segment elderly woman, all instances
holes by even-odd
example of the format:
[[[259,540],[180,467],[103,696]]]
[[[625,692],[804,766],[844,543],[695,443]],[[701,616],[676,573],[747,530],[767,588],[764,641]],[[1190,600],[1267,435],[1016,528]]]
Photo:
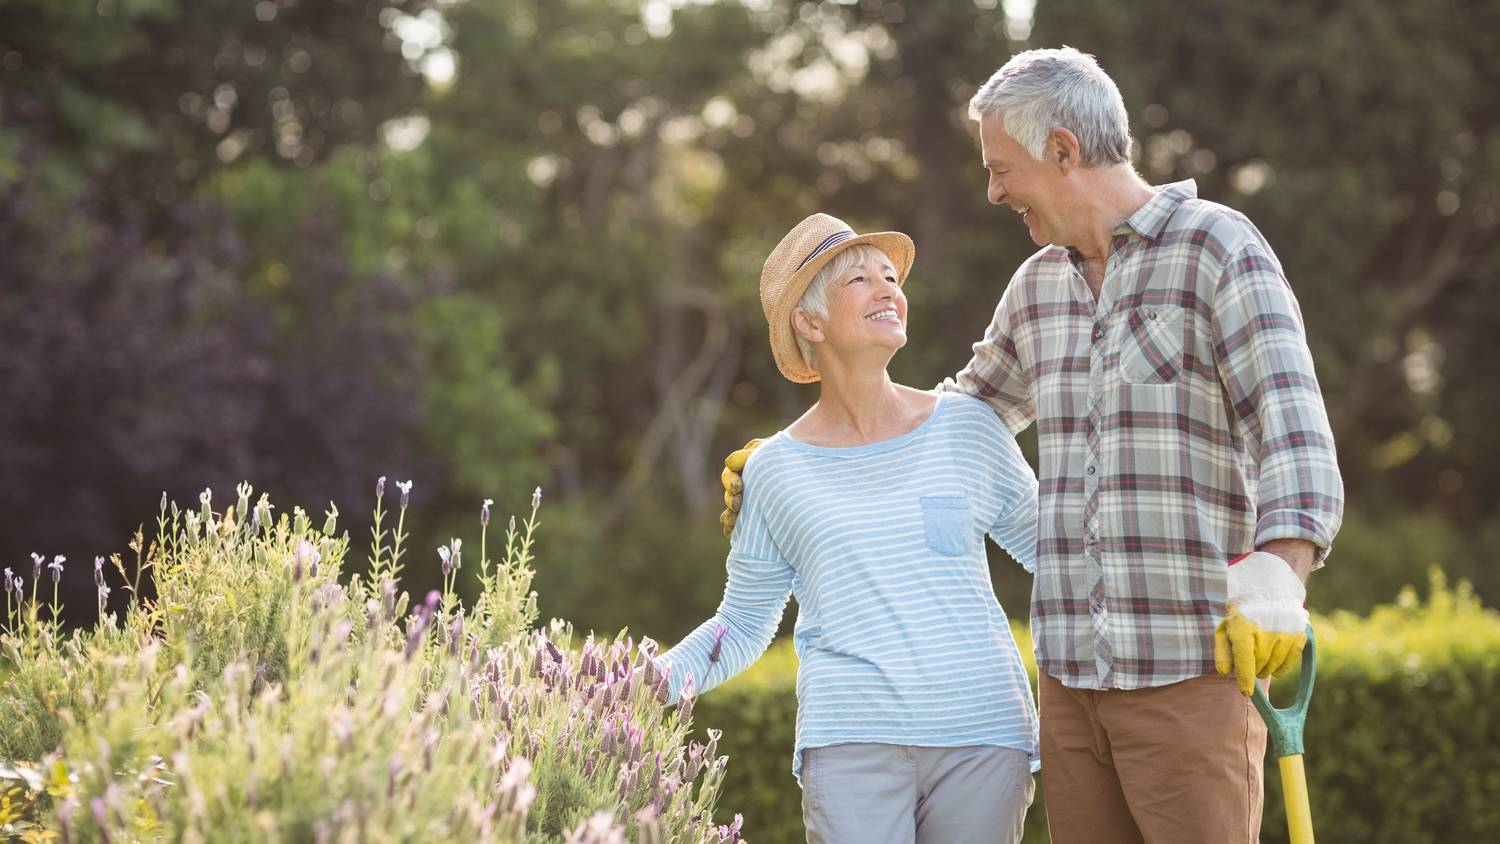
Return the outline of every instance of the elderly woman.
[[[1018,840],[1033,788],[1037,721],[1025,670],[988,575],[983,537],[987,533],[1030,571],[1035,553],[1036,481],[1007,430],[987,405],[966,395],[923,391],[892,382],[886,365],[906,341],[907,301],[901,289],[915,254],[909,237],[893,232],[858,235],[834,217],[818,213],[797,224],[765,261],[760,288],[773,354],[782,375],[797,383],[820,382],[819,399],[802,417],[764,442],[745,465],[743,508],[732,535],[724,597],[715,615],[654,663],[668,675],[670,700],[688,685],[704,693],[755,662],[771,642],[790,594],[797,597],[798,710],[793,772],[803,789],[804,818],[809,842],[985,842]]]

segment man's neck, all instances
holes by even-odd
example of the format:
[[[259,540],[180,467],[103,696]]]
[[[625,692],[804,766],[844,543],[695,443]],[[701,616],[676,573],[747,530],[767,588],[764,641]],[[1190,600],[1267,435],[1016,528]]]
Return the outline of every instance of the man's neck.
[[[1070,215],[1077,225],[1068,244],[1078,251],[1088,267],[1097,267],[1100,280],[1110,249],[1114,230],[1147,203],[1154,195],[1154,190],[1127,163],[1091,171],[1078,193],[1079,202]]]

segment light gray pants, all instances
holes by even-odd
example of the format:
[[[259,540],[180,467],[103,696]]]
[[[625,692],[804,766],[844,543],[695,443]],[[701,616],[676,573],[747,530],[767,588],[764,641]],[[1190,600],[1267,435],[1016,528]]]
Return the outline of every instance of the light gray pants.
[[[809,844],[968,844],[1015,843],[1021,839],[1025,815],[1035,792],[1027,754],[1017,749],[989,746],[947,748],[876,744],[842,744],[803,750],[802,781],[804,821]]]

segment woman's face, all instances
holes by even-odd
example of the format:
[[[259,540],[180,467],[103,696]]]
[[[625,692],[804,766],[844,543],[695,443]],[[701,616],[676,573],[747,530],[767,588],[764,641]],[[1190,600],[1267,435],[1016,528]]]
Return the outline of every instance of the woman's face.
[[[823,327],[823,342],[833,349],[856,351],[872,348],[886,348],[893,352],[903,347],[907,340],[906,329],[907,301],[897,281],[897,272],[883,255],[866,258],[831,281],[827,294],[828,317]]]

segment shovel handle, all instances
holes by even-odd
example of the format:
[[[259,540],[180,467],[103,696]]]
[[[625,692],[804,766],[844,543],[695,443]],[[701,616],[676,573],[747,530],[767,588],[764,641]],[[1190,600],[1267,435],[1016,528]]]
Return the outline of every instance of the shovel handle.
[[[1315,682],[1316,656],[1315,636],[1312,626],[1306,627],[1306,645],[1302,652],[1302,661],[1296,698],[1291,706],[1283,709],[1274,708],[1258,683],[1254,685],[1253,702],[1267,725],[1269,738],[1276,757],[1299,755],[1304,752],[1303,735],[1307,711]]]

